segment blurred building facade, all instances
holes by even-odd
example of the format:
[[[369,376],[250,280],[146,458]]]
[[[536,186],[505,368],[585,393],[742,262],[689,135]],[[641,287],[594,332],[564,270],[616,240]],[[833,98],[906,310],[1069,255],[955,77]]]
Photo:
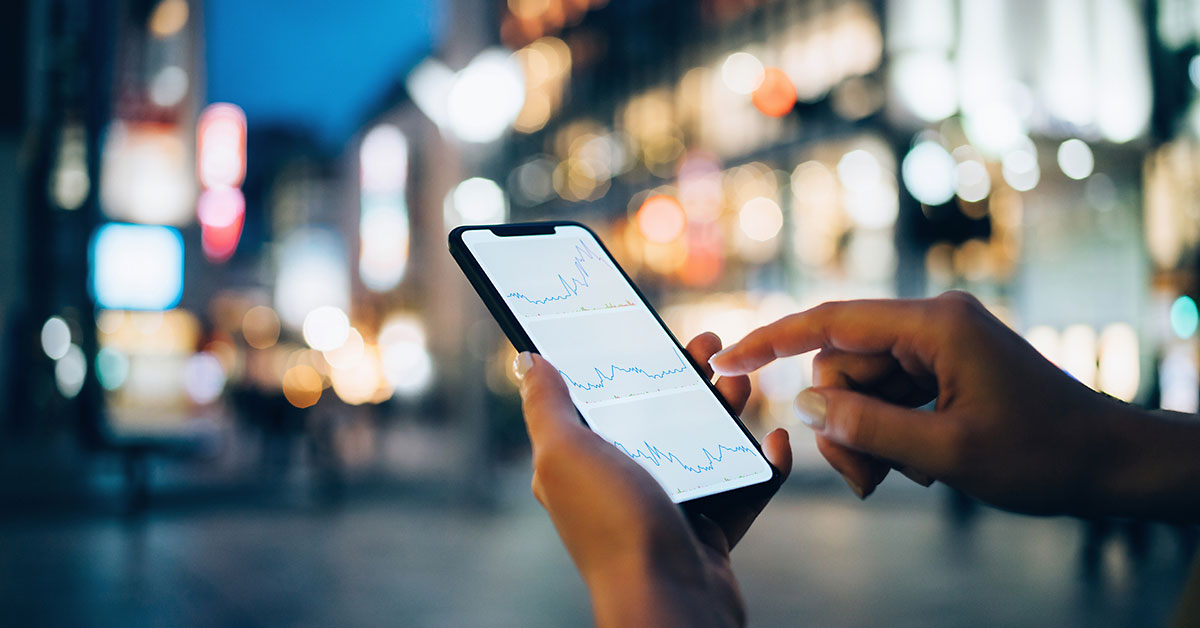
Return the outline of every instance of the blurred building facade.
[[[1196,206],[1200,6],[1180,1],[985,0],[606,2],[579,0],[454,0],[437,48],[408,64],[343,149],[330,152],[301,129],[258,126],[233,103],[210,103],[205,95],[205,6],[198,0],[57,1],[24,9],[24,106],[4,132],[5,191],[16,198],[4,217],[11,273],[5,277],[6,449],[28,451],[84,493],[131,485],[137,499],[163,486],[293,484],[326,495],[357,484],[429,484],[465,494],[487,495],[489,468],[524,448],[508,346],[445,252],[445,233],[458,224],[551,218],[581,220],[596,229],[681,338],[712,329],[728,341],[787,313],[831,299],[933,295],[949,289],[969,289],[1059,366],[1093,388],[1136,403],[1195,412],[1198,405],[1196,248],[1200,227]],[[790,401],[809,381],[810,362],[794,357],[759,373],[749,415],[756,431],[790,420]],[[811,443],[796,439],[801,465],[818,462]]]

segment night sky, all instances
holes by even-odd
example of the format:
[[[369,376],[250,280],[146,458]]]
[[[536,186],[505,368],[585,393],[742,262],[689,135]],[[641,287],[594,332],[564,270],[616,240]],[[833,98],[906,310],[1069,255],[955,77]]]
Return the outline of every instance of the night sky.
[[[432,49],[440,18],[436,0],[359,0],[333,3],[316,0],[209,0],[205,3],[208,100],[234,102],[244,109],[250,126],[283,124],[311,128],[322,143],[335,149],[348,139],[377,101],[407,70]]]

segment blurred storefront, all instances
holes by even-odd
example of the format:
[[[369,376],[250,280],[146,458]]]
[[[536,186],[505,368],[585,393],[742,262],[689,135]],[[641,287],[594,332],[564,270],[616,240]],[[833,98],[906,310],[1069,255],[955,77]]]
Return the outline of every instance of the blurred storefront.
[[[107,477],[142,487],[292,482],[324,490],[365,483],[429,484],[469,494],[487,494],[489,470],[524,447],[510,365],[513,353],[445,252],[445,233],[458,224],[551,218],[581,220],[596,229],[682,339],[710,329],[728,341],[787,313],[833,299],[933,295],[949,289],[969,289],[1057,364],[1088,385],[1134,403],[1197,411],[1197,280],[1200,8],[1189,2],[978,0],[613,2],[578,0],[455,1],[448,8],[439,47],[409,62],[345,147],[331,152],[298,128],[257,127],[235,103],[210,103],[205,94],[205,6],[200,0],[39,4],[28,17],[35,56],[60,59],[61,71],[27,88],[39,114],[24,171],[26,282],[4,312],[10,373],[8,441],[16,445],[78,437],[87,450],[118,453]],[[761,372],[749,414],[755,431],[791,422],[791,399],[809,383],[809,360],[794,357]],[[811,439],[795,439],[801,465],[817,468]]]

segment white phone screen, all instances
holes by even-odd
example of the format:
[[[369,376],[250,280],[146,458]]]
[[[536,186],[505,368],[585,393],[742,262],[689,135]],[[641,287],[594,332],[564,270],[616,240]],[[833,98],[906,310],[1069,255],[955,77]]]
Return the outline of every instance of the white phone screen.
[[[677,503],[767,481],[773,473],[768,464],[650,311],[589,231],[580,227],[559,225],[553,234],[499,236],[486,229],[464,231],[464,243],[541,354],[558,368],[576,405],[588,426],[646,468]]]

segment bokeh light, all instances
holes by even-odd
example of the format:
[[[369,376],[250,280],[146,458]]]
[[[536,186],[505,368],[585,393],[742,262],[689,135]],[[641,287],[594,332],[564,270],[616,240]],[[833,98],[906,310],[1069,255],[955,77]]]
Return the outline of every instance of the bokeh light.
[[[334,306],[323,306],[314,309],[305,317],[302,328],[303,337],[309,346],[318,351],[331,351],[340,347],[348,338],[351,330],[349,320],[344,311]]]
[[[747,52],[735,52],[727,57],[722,65],[721,74],[724,84],[731,90],[739,94],[750,95],[764,82],[765,72],[763,65],[758,58]]]
[[[1036,187],[1040,179],[1040,168],[1038,164],[1036,148],[1026,139],[1026,144],[1005,153],[1002,159],[1002,174],[1006,183],[1016,191],[1029,191]]]
[[[991,190],[991,179],[986,165],[978,160],[969,159],[957,164],[956,171],[957,184],[956,189],[957,195],[964,201],[971,203],[979,202],[987,197]]]
[[[157,226],[109,223],[97,230],[91,241],[91,289],[97,303],[105,309],[161,310],[173,307],[178,303],[183,294],[184,246],[182,235],[174,228]]]
[[[244,315],[242,321],[242,333],[248,345],[256,349],[266,349],[276,344],[280,334],[280,321],[278,316],[272,308],[262,305],[249,308]]]
[[[187,94],[189,85],[188,76],[185,70],[177,66],[171,65],[163,68],[156,73],[150,83],[149,92],[152,102],[161,107],[170,107],[179,103]]]
[[[82,388],[87,374],[87,361],[81,348],[75,344],[70,344],[64,355],[55,362],[54,372],[57,389],[62,396],[69,399],[76,397]]]
[[[344,367],[335,366],[331,373],[331,383],[334,393],[343,401],[351,405],[360,405],[374,400],[383,378],[380,368],[378,348],[371,346],[363,349],[358,358],[348,366]]]
[[[1169,312],[1170,326],[1173,333],[1180,339],[1187,339],[1195,335],[1200,324],[1200,312],[1195,301],[1189,296],[1181,294],[1172,304]]]
[[[384,377],[397,395],[404,397],[413,397],[423,393],[431,386],[435,373],[433,360],[427,348],[424,326],[418,318],[405,314],[399,314],[388,319],[381,328],[379,336],[379,356]]]
[[[320,399],[323,389],[323,384],[321,376],[311,365],[297,364],[286,371],[282,380],[282,390],[288,402],[299,408],[306,408],[315,405]]]
[[[122,387],[128,378],[130,370],[130,364],[128,356],[123,352],[117,349],[105,346],[98,351],[95,361],[96,374],[101,387],[109,391],[115,391]]]
[[[501,48],[492,48],[482,52],[476,57],[457,75],[446,96],[445,107],[445,122],[459,139],[474,143],[485,143],[497,140],[517,117],[523,107],[525,94],[525,81],[521,66],[511,53]]]
[[[789,77],[779,68],[771,67],[765,69],[760,85],[753,91],[752,102],[757,109],[766,115],[773,117],[781,117],[787,115],[795,106],[797,99],[796,90]]]
[[[882,174],[882,168],[877,158],[870,152],[864,149],[855,149],[842,156],[837,165],[838,178],[847,189],[865,189],[875,186],[880,182]]]
[[[756,197],[746,202],[739,211],[739,224],[743,233],[752,240],[763,242],[767,241],[778,235],[783,225],[783,215],[779,206],[774,200],[764,197]]]
[[[245,200],[241,189],[229,187],[223,187],[214,189],[206,189],[197,201],[197,217],[202,227],[201,240],[203,252],[208,260],[214,262],[223,262],[232,257],[241,238],[245,213]]]
[[[453,190],[448,203],[465,224],[477,224],[503,222],[507,214],[507,200],[503,191],[497,183],[489,179],[481,177],[473,177],[459,183]]]
[[[957,81],[954,68],[945,54],[939,51],[923,51],[899,55],[891,64],[889,75],[893,87],[900,100],[909,111],[922,120],[929,122],[942,120],[954,114],[958,105],[956,90]]]
[[[189,398],[197,405],[207,405],[217,400],[224,389],[226,378],[225,370],[216,356],[207,352],[199,352],[189,357],[184,366],[184,388]]]
[[[1098,388],[1103,392],[1123,401],[1130,402],[1137,395],[1140,383],[1139,346],[1137,332],[1130,324],[1122,322],[1109,325],[1101,333],[1099,341],[1099,363],[1097,377]]]
[[[149,17],[148,27],[151,34],[160,39],[170,37],[178,33],[187,23],[189,16],[189,8],[186,0],[161,0],[154,8]]]
[[[1094,157],[1091,149],[1083,140],[1073,138],[1065,141],[1059,146],[1057,153],[1057,161],[1063,173],[1071,179],[1080,180],[1085,179],[1092,174],[1094,166]]]
[[[42,349],[47,356],[54,360],[58,360],[65,356],[72,343],[70,328],[64,319],[59,316],[53,316],[46,320],[42,327],[40,337]]]
[[[655,243],[669,243],[679,238],[682,234],[686,225],[686,215],[680,203],[673,197],[662,194],[655,194],[647,198],[638,209],[635,219],[640,233],[649,241]]]
[[[281,322],[293,329],[299,329],[308,313],[316,308],[327,305],[347,310],[350,300],[349,271],[345,245],[340,235],[328,229],[319,227],[301,227],[283,239],[277,257],[278,272],[275,282],[274,305]]]
[[[245,176],[246,158],[246,118],[241,108],[231,103],[214,103],[207,106],[201,114],[197,123],[197,167],[201,184],[207,188],[237,187],[241,185]]]
[[[345,340],[341,345],[333,349],[323,351],[324,359],[335,369],[352,369],[364,358],[365,346],[363,338],[357,329],[351,327]]]
[[[926,139],[915,145],[903,159],[901,169],[902,178],[906,188],[915,199],[926,205],[940,205],[952,199],[958,188],[958,165],[950,154],[940,144]]]
[[[1097,335],[1094,328],[1085,324],[1073,324],[1063,330],[1061,337],[1060,351],[1061,362],[1059,366],[1069,374],[1082,383],[1094,389],[1097,385],[1097,364],[1098,352]]]

